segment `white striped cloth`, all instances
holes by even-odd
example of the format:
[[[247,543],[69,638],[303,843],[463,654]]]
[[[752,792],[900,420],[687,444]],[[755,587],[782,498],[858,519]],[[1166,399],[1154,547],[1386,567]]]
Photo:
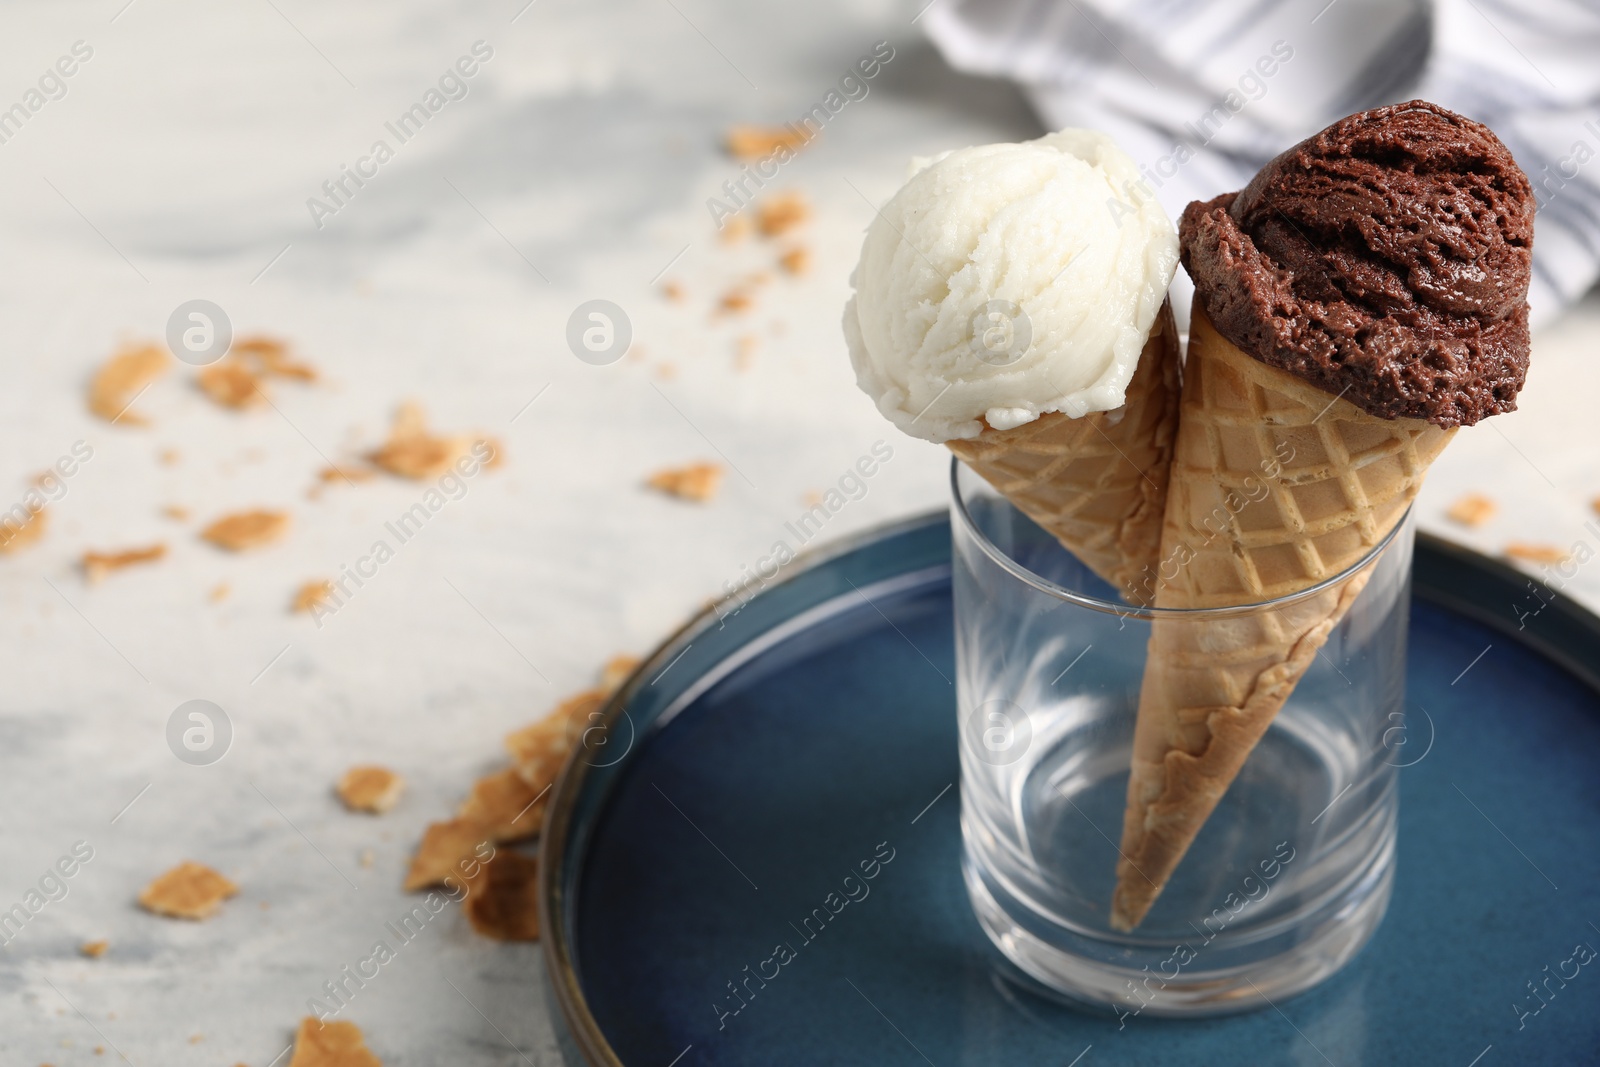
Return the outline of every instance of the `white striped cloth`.
[[[1421,96],[1488,125],[1506,143],[1535,186],[1538,202],[1531,301],[1534,322],[1548,321],[1600,277],[1600,4],[1593,0],[1174,0],[935,0],[919,19],[950,64],[967,72],[1018,80],[1048,127],[1085,126],[1109,132],[1151,174],[1151,186],[1174,219],[1188,202],[1240,188],[1271,156],[1346,114],[1382,104]],[[1187,308],[1187,293],[1176,293],[1175,304]]]

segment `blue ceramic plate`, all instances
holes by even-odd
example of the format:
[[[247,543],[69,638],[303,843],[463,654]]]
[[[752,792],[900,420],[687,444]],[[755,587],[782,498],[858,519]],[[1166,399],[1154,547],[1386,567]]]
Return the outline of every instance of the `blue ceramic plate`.
[[[1344,971],[1313,991],[1254,1014],[1204,1021],[1129,1019],[1126,1024],[1059,1005],[1001,960],[970,913],[959,867],[958,772],[947,520],[938,514],[880,531],[806,563],[746,602],[701,617],[666,644],[612,702],[607,744],[592,744],[559,785],[546,825],[541,909],[554,993],[571,1062],[614,1065],[1073,1064],[1471,1065],[1600,1063],[1600,712],[1600,620],[1507,567],[1426,537],[1418,539],[1410,646],[1410,701],[1403,745],[1399,864],[1393,904],[1373,941]]]

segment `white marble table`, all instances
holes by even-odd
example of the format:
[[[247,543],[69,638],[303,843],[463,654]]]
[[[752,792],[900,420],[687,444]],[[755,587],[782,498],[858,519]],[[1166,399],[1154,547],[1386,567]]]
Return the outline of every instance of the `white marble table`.
[[[89,4],[18,0],[0,14],[0,108],[82,40],[93,53],[0,149],[0,306],[7,326],[0,369],[0,498],[20,499],[32,475],[83,440],[94,455],[68,482],[43,542],[0,561],[0,909],[9,908],[78,840],[92,844],[94,858],[0,952],[0,1062],[270,1065],[312,997],[412,905],[398,882],[419,833],[500,758],[499,737],[590,682],[598,663],[618,651],[642,652],[766,553],[810,493],[827,488],[880,438],[894,456],[823,531],[828,539],[943,502],[945,452],[898,438],[854,389],[836,323],[862,230],[913,154],[1039,132],[1014,90],[951,75],[917,34],[914,4],[714,5],[704,0],[396,2],[101,0]],[[1540,336],[1522,411],[1461,436],[1430,477],[1422,524],[1493,552],[1515,538],[1600,547],[1586,502],[1600,492],[1594,425],[1600,304],[1591,302]],[[557,1063],[537,947],[484,942],[452,909],[362,991],[347,1010],[388,1065]],[[239,329],[292,337],[326,382],[277,389],[275,407],[241,415],[217,410],[178,372],[139,399],[150,427],[109,426],[84,412],[84,382],[119,337],[159,337],[174,306],[198,296],[217,301]],[[751,312],[713,321],[711,305],[736,280],[772,266],[777,245],[717,243],[704,202],[739,170],[718,145],[729,123],[796,118],[882,38],[897,49],[891,64],[771,186],[803,189],[814,205],[811,273],[761,285]],[[440,427],[497,434],[510,456],[503,470],[479,476],[323,625],[286,610],[295,586],[354,562],[424,487],[390,479],[305,496],[319,467],[377,443],[396,402],[416,397]],[[480,39],[494,51],[453,99],[317,229],[307,204]],[[132,904],[144,881],[184,857],[211,863],[243,886],[218,917],[198,925],[154,919]],[[573,308],[598,296],[625,308],[644,357],[597,368],[574,359],[563,338]],[[292,509],[293,536],[251,556],[222,555],[195,538],[200,519],[254,505]],[[172,710],[195,697],[217,702],[235,727],[227,758],[199,768],[175,760],[163,733]],[[400,807],[379,819],[346,814],[330,793],[337,774],[356,761],[389,763],[411,781]],[[736,467],[717,501],[700,508],[641,491],[640,480],[659,465],[705,458]],[[88,587],[74,564],[82,551],[162,542],[169,558]],[[1505,507],[1493,524],[1469,533],[1442,523],[1444,506],[1466,489],[1490,491]],[[1600,566],[1580,568],[1568,590],[1600,606]],[[665,270],[688,294],[671,304],[652,282]],[[737,338],[758,337],[747,371],[735,368]],[[80,942],[109,938],[101,960],[79,957]],[[171,503],[194,513],[187,523],[160,514]]]

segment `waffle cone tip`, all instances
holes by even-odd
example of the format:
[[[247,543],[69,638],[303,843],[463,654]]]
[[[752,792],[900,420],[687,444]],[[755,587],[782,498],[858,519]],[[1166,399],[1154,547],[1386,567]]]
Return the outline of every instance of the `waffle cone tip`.
[[[1276,601],[1351,571],[1402,521],[1432,461],[1454,433],[1417,419],[1383,420],[1246,354],[1218,335],[1197,302],[1194,309],[1154,603],[1167,608],[1213,608]],[[1235,616],[1221,657],[1214,625],[1202,619],[1154,620],[1136,722],[1116,888],[1109,917],[1113,928],[1127,932],[1140,924],[1250,754],[1367,583],[1370,565],[1317,592],[1258,615]]]

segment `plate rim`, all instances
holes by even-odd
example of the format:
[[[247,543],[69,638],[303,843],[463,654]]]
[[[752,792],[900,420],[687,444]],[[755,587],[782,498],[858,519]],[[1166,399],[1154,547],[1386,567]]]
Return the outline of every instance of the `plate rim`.
[[[600,1029],[583,995],[564,921],[565,871],[561,862],[584,781],[592,768],[574,755],[568,756],[553,788],[540,832],[538,886],[538,920],[548,982],[547,993],[558,1009],[557,1038],[574,1047],[588,1067],[626,1067]],[[788,573],[772,581],[742,605],[769,598],[815,570],[873,544],[949,521],[948,508],[937,508],[876,525],[799,552]],[[605,703],[597,729],[609,731],[640,689],[723,617],[719,609],[741,600],[738,593],[717,598],[688,619],[647,655]]]
[[[1600,654],[1585,656],[1577,645],[1600,651],[1600,615],[1506,562],[1431,533],[1417,530],[1412,578],[1412,595],[1482,624],[1541,654],[1600,695]],[[552,790],[540,836],[538,888],[539,919],[549,996],[560,1017],[554,1020],[559,1042],[581,1055],[587,1067],[627,1067],[614,1051],[588,1006],[578,978],[573,945],[564,921],[566,873],[562,864],[575,812],[590,766],[570,755]],[[828,564],[871,545],[927,527],[952,523],[948,505],[877,525],[798,554],[789,572],[742,603],[769,598],[790,584]],[[723,618],[719,609],[740,599],[732,593],[708,604],[662,641],[611,696],[602,710],[600,728],[610,730],[641,688]],[[1486,607],[1482,600],[1492,592],[1500,595],[1527,590],[1542,601],[1537,617],[1549,619],[1539,627],[1513,626],[1514,618]],[[1491,588],[1472,597],[1458,580],[1468,575]]]

